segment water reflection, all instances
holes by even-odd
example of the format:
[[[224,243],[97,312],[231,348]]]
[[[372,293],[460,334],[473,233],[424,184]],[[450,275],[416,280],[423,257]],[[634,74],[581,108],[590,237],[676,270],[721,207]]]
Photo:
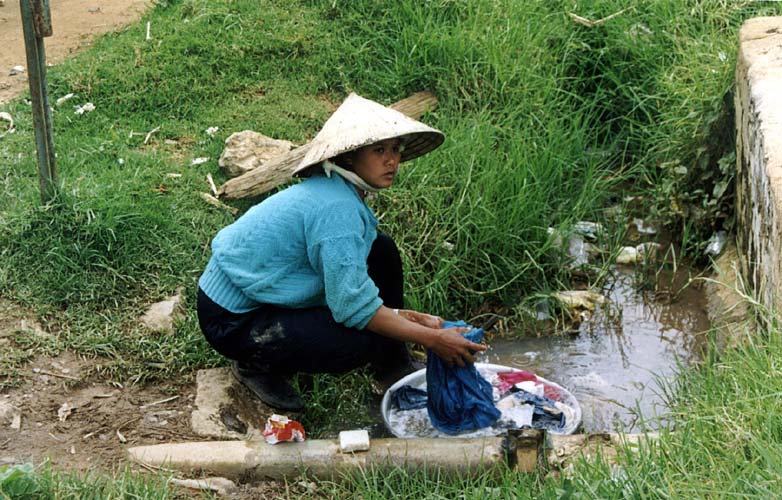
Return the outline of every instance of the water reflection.
[[[629,269],[617,269],[606,285],[604,292],[611,300],[611,306],[597,312],[589,321],[582,323],[578,334],[538,338],[508,339],[495,339],[480,360],[529,370],[564,386],[574,393],[582,406],[584,431],[626,430],[656,429],[665,424],[666,409],[661,394],[660,383],[673,377],[679,363],[685,366],[699,358],[708,324],[701,291],[691,286],[679,294],[675,301],[659,300],[637,291],[635,275]]]

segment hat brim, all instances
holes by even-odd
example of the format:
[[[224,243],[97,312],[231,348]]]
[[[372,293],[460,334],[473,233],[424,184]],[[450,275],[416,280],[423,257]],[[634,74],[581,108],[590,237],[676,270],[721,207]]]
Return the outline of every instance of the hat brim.
[[[313,168],[324,161],[378,142],[395,138],[402,138],[405,146],[401,155],[401,162],[408,161],[434,150],[444,142],[445,137],[441,132],[395,110],[352,93],[346,99],[327,121],[321,130],[307,146],[307,151],[301,162],[292,172],[294,176],[308,176]]]

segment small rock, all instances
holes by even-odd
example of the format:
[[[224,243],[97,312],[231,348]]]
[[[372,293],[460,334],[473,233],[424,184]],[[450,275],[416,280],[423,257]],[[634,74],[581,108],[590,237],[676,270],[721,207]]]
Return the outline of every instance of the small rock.
[[[154,413],[145,414],[143,420],[146,425],[156,427],[162,427],[167,425],[168,421],[162,418]]]
[[[237,416],[236,411],[231,408],[224,407],[220,409],[219,416],[221,421],[229,431],[236,432],[240,434],[247,434],[248,426]]]
[[[212,491],[222,496],[233,495],[238,489],[237,485],[231,480],[221,477],[208,477],[210,478],[198,479],[180,479],[174,478],[170,479],[170,483],[187,488],[199,490]]]
[[[47,339],[52,337],[52,335],[44,330],[43,328],[38,322],[25,319],[20,319],[20,330],[33,333],[36,336],[43,339]]]
[[[218,164],[229,176],[234,177],[256,168],[273,158],[277,157],[291,150],[294,144],[284,140],[274,139],[254,131],[246,130],[229,135],[225,142],[225,147],[219,159]]]
[[[176,295],[170,297],[163,301],[151,305],[145,314],[138,319],[150,330],[166,333],[173,333],[174,329],[174,320],[178,317],[181,307],[181,297],[178,292]]]
[[[5,424],[10,424],[10,427],[15,430],[19,430],[21,426],[21,410],[17,407],[10,403],[10,401],[0,401],[0,423]]]
[[[10,71],[9,72],[9,76],[14,76],[21,73],[25,72],[25,68],[24,67],[20,65],[15,65],[17,66],[12,67]]]

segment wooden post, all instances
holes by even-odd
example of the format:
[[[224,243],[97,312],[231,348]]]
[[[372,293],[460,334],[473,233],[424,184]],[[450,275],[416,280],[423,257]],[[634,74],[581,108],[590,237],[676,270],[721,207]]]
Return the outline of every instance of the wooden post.
[[[58,184],[50,109],[47,92],[46,71],[46,62],[43,37],[52,36],[52,29],[50,12],[48,0],[20,0],[20,4],[26,51],[36,147],[39,170],[39,180],[42,199],[45,203],[53,198],[57,192]]]

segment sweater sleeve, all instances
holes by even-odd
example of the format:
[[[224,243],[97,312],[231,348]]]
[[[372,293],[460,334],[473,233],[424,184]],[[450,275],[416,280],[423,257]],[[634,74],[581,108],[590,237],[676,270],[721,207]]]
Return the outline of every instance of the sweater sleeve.
[[[382,305],[378,289],[368,274],[366,259],[368,253],[367,244],[363,238],[364,222],[353,206],[336,206],[323,209],[320,214],[329,214],[328,218],[319,217],[309,226],[307,248],[308,258],[313,268],[323,279],[326,304],[330,309],[336,321],[349,327],[363,329]]]

